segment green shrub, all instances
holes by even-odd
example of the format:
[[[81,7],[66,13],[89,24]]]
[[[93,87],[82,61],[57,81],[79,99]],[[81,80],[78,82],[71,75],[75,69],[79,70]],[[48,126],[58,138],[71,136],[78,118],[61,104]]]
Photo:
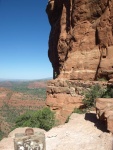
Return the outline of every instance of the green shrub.
[[[106,91],[105,92],[103,96],[103,98],[113,98],[113,87],[109,86],[108,86]]]
[[[42,110],[33,111],[29,111],[17,118],[16,122],[16,126],[14,127],[24,127],[26,126],[31,127],[35,127],[39,128],[44,129],[47,131],[51,129],[55,124],[55,118],[54,114],[50,109],[46,107],[47,108],[43,108]]]
[[[101,89],[103,88],[99,85],[97,83],[94,87],[93,85],[90,90],[88,90],[85,94],[85,98],[84,96],[83,102],[87,108],[89,108],[93,106],[95,106],[95,99],[97,98],[101,98],[105,96],[107,92],[107,89]]]

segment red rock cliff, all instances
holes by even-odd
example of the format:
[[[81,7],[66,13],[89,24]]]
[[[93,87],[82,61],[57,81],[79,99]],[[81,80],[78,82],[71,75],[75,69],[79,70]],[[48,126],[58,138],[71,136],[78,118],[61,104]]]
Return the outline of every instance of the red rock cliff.
[[[48,15],[49,21],[51,26],[51,30],[49,40],[49,48],[48,55],[53,67],[54,78],[63,78],[75,80],[95,80],[98,78],[105,78],[108,80],[113,78],[113,0],[49,0],[46,11]]]

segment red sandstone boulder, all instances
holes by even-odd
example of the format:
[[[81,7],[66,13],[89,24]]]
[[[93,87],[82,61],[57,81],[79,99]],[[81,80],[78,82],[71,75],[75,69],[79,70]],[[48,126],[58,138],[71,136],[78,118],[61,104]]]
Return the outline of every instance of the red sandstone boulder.
[[[64,123],[68,117],[73,112],[74,108],[78,108],[83,105],[82,101],[82,97],[81,96],[75,97],[70,96],[72,95],[66,94],[52,94],[54,95],[49,95],[46,100],[46,105],[50,107],[52,111],[53,109],[56,113],[56,117],[59,121],[60,124]]]
[[[113,98],[99,98],[97,99],[96,100],[96,110],[97,116],[100,120],[104,120],[107,121],[107,129],[111,132],[113,133]]]

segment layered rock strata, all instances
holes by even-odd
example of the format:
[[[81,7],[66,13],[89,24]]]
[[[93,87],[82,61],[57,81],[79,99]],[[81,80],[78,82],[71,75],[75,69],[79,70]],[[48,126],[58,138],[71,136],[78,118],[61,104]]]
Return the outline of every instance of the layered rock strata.
[[[49,0],[46,11],[48,15],[49,20],[51,27],[49,42],[49,58],[51,62],[53,67],[54,77],[70,79],[81,80],[94,80],[98,78],[105,78],[109,81],[113,76],[113,0],[57,0]]]
[[[72,113],[75,108],[82,108],[83,106],[82,100],[83,98],[83,94],[93,86],[97,84],[99,84],[104,88],[106,88],[108,83],[107,82],[89,81],[81,81],[75,80],[77,81],[71,80],[60,79],[56,79],[48,82],[47,93],[46,105],[50,107],[52,110],[56,112],[56,117],[59,121],[60,124],[64,123],[69,115],[70,116],[71,112]]]
[[[76,85],[76,83],[80,81],[83,82],[85,81],[87,85],[87,81],[95,81],[100,79],[104,79],[107,81],[113,81],[113,0],[49,0],[46,10],[51,27],[51,30],[49,38],[49,46],[48,55],[53,68],[53,78],[58,80],[55,80],[53,85],[53,81],[48,85],[47,96],[47,102],[46,100],[47,105],[51,107],[51,109],[56,111],[57,116],[59,116],[60,120],[64,121],[67,116],[73,111],[74,107],[80,107],[83,105],[82,102],[81,90],[78,90],[78,95],[75,87],[79,88],[78,84]],[[62,83],[62,78],[69,81],[77,86],[64,85],[58,83],[60,79]],[[82,83],[82,91],[84,91],[87,86],[85,86]],[[58,86],[56,84],[59,84]]]

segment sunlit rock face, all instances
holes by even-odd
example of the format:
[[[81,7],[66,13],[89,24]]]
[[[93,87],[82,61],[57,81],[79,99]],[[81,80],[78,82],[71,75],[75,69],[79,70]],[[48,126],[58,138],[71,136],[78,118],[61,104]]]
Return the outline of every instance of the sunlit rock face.
[[[47,88],[47,94],[46,105],[56,112],[56,116],[61,123],[64,123],[67,117],[73,112],[74,108],[79,108],[83,106],[82,99],[83,99],[82,94],[86,89],[90,87],[88,82],[91,82],[91,86],[97,82],[99,82],[95,80],[103,80],[109,81],[109,83],[113,82],[113,0],[49,0],[46,10],[51,27],[49,39],[49,46],[48,55],[53,67],[53,78],[56,80],[51,81]]]
[[[95,80],[98,78],[105,78],[109,80],[113,78],[113,0],[49,0],[46,10],[51,27],[51,30],[49,40],[49,48],[48,55],[53,67],[53,74],[54,78],[62,78],[74,80]]]

